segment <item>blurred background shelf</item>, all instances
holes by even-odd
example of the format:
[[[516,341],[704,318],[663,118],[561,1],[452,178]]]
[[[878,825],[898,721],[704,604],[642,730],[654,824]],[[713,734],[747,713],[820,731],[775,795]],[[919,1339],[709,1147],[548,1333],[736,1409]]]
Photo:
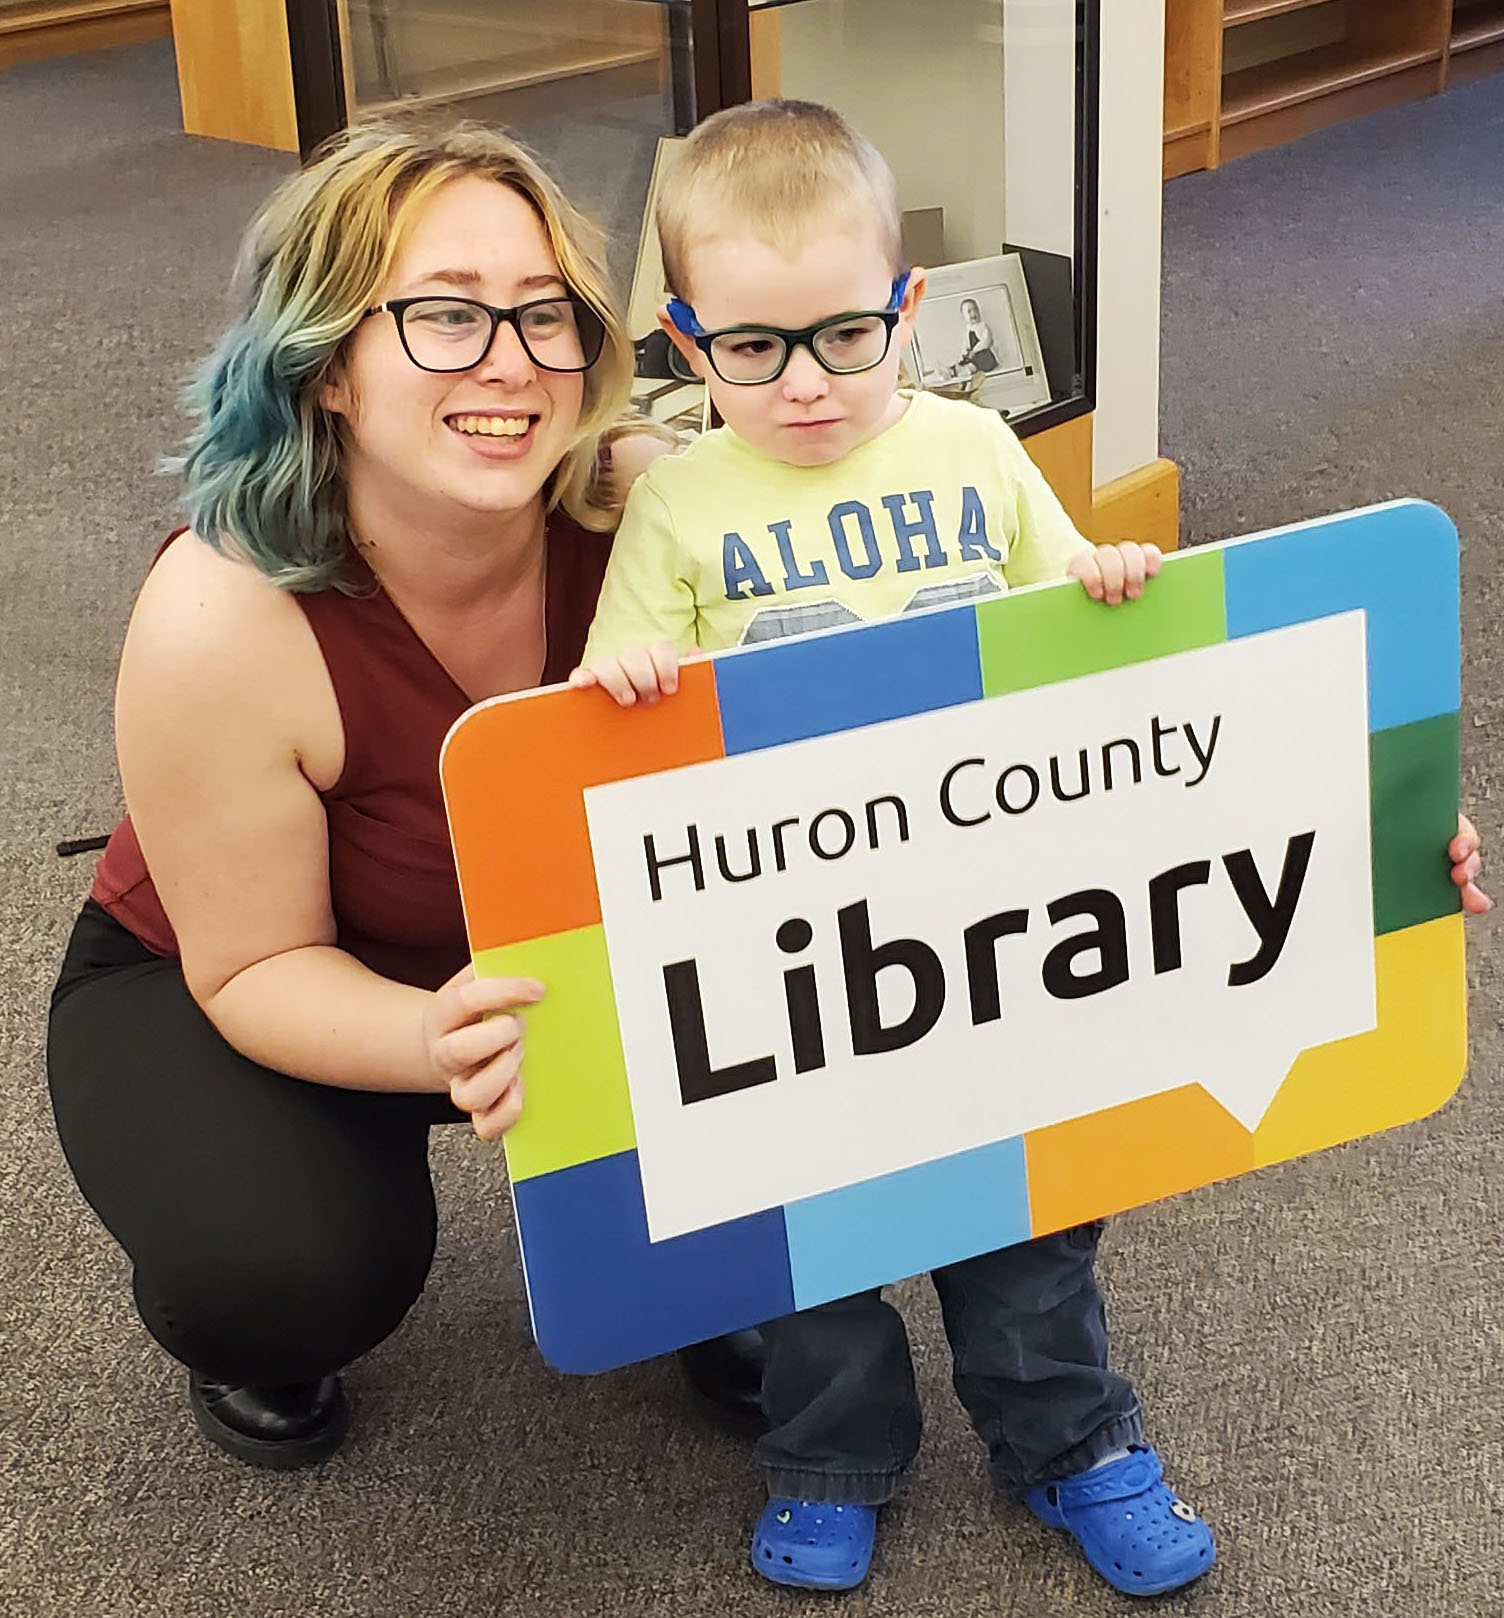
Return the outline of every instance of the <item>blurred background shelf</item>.
[[[1453,82],[1466,82],[1504,68],[1504,0],[1455,0],[1450,47],[1450,75]]]
[[[1288,12],[1305,9],[1324,3],[1324,0],[1226,0],[1224,7],[1223,26],[1228,27],[1259,21]]]
[[[41,4],[36,0],[0,0],[0,68],[52,56],[115,45],[130,44],[171,34],[170,0],[64,0]]]
[[[1504,0],[1166,0],[1166,47],[1164,175],[1169,178],[1279,144],[1315,130],[1424,95],[1504,67]]]

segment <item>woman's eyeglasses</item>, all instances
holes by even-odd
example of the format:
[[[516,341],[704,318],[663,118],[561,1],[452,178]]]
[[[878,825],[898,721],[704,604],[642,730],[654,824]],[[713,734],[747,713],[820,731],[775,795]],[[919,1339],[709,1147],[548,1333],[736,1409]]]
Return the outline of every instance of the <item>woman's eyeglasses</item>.
[[[395,318],[404,350],[414,366],[435,373],[463,372],[481,364],[491,351],[500,324],[511,325],[529,359],[542,370],[571,374],[587,370],[600,358],[606,331],[601,317],[583,299],[572,295],[561,298],[542,299],[505,309],[467,298],[429,296],[389,300],[364,312],[364,318],[387,312]]]
[[[705,331],[690,305],[674,298],[666,308],[677,330],[694,341],[722,381],[737,386],[762,385],[780,377],[797,347],[805,346],[824,370],[835,375],[857,374],[880,365],[888,352],[909,278],[907,271],[893,283],[889,304],[884,310],[849,312],[798,330],[746,325]]]

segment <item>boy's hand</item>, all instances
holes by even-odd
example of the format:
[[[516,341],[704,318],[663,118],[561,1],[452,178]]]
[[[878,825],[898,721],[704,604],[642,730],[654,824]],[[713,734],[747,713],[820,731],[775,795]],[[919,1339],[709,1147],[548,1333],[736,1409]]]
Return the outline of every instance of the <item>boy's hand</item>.
[[[1077,556],[1068,567],[1068,576],[1078,579],[1092,599],[1116,606],[1124,600],[1136,600],[1141,595],[1145,581],[1159,573],[1163,559],[1162,552],[1153,544],[1125,541],[1120,543],[1095,546],[1092,552]]]
[[[570,675],[568,684],[576,688],[602,686],[620,706],[631,706],[640,699],[648,704],[655,703],[661,695],[671,695],[677,690],[679,659],[675,649],[668,641],[659,641],[649,646],[629,649],[618,657],[602,657],[586,666],[577,667]]]
[[[1476,915],[1487,913],[1492,907],[1492,901],[1477,885],[1475,880],[1481,868],[1480,837],[1471,821],[1459,814],[1457,835],[1448,847],[1448,856],[1452,863],[1451,879],[1461,890],[1463,908],[1466,913]]]

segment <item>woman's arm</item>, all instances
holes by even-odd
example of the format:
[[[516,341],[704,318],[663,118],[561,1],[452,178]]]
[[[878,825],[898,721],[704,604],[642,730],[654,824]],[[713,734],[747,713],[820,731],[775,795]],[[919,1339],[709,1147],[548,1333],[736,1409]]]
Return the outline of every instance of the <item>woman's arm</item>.
[[[334,693],[314,638],[296,602],[246,567],[185,536],[164,554],[141,593],[122,655],[116,705],[117,743],[126,798],[152,877],[178,938],[187,988],[226,1040],[252,1059],[291,1076],[351,1088],[438,1092],[473,1083],[495,1060],[515,1071],[521,1027],[505,1016],[481,1022],[485,1013],[535,997],[538,986],[460,976],[437,995],[382,978],[338,948],[328,882],[327,828],[317,787],[332,785],[343,767],[343,730]]]

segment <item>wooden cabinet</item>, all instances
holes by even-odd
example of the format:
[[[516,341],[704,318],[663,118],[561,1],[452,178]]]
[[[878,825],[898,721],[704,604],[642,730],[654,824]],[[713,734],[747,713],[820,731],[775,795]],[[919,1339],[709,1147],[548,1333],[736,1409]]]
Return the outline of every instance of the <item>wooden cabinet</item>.
[[[1443,89],[1447,83],[1504,67],[1504,0],[1166,0],[1165,173],[1167,178],[1272,146],[1325,126]]]

